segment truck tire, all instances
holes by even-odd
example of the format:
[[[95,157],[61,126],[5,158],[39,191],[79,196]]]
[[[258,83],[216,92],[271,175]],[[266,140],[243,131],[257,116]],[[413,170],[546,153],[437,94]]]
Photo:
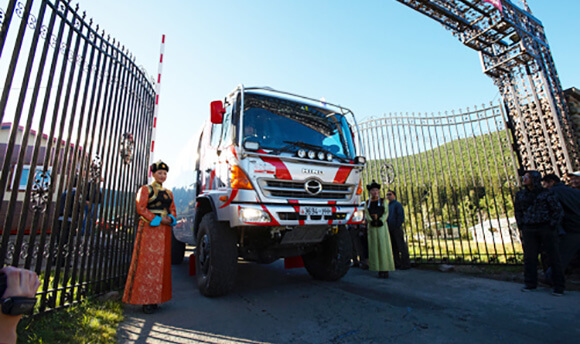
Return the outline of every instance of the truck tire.
[[[214,214],[210,212],[204,215],[200,224],[197,236],[196,257],[196,269],[197,285],[199,290],[202,295],[210,297],[219,296],[226,294],[233,289],[236,275],[238,254],[237,249],[237,238],[234,231],[226,224],[219,222],[215,219]]]
[[[347,230],[344,226],[340,226],[337,233],[326,239],[313,251],[302,256],[305,268],[314,279],[329,281],[336,281],[345,275],[349,269],[352,252],[352,244],[350,236]]]
[[[185,243],[178,240],[176,238],[172,229],[171,234],[171,264],[174,265],[178,265],[182,263],[184,259],[186,245]]]

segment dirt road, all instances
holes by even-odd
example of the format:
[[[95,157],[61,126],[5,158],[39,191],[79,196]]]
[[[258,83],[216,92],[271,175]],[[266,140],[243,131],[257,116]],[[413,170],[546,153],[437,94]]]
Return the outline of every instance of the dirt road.
[[[181,265],[173,267],[173,299],[152,315],[144,315],[139,307],[127,306],[125,310],[126,319],[119,328],[119,343],[337,343],[431,343],[577,343],[580,336],[580,291],[567,292],[564,297],[553,297],[545,287],[529,293],[520,292],[520,284],[472,277],[459,274],[415,269],[393,272],[388,280],[379,280],[374,273],[353,268],[340,282],[327,282],[313,281],[304,269],[284,270],[282,261],[269,265],[239,263],[236,291],[224,297],[211,299],[201,296],[195,287],[195,278],[188,276],[188,260]]]

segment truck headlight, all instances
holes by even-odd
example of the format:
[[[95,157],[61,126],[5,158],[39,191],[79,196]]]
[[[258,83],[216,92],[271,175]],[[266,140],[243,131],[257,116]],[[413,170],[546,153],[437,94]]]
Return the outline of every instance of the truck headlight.
[[[307,154],[308,156],[308,158],[313,159],[316,157],[316,152],[312,150],[309,150]]]
[[[240,208],[239,212],[239,216],[242,222],[251,223],[267,223],[271,222],[270,216],[266,211],[258,209],[252,208]]]
[[[355,211],[352,217],[351,221],[354,222],[359,222],[363,221],[364,217],[364,210],[358,210],[356,211]]]
[[[303,149],[299,149],[297,152],[298,157],[301,158],[305,158],[307,154],[305,150]]]

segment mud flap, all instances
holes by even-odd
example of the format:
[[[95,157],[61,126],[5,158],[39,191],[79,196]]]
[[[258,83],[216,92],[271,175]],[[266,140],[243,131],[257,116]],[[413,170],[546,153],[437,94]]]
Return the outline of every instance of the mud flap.
[[[292,257],[288,257],[284,258],[284,268],[286,269],[301,268],[305,267],[301,256],[294,256]]]
[[[191,254],[189,257],[189,276],[195,276],[196,272],[195,261],[195,254]]]

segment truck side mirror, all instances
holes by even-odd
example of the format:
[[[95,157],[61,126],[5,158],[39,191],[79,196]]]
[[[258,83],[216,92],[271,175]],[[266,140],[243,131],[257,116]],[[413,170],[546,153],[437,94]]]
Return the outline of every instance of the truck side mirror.
[[[219,101],[214,101],[210,103],[211,111],[211,123],[214,124],[221,124],[223,121],[223,115],[225,112],[222,101],[217,100]]]
[[[366,158],[363,156],[356,156],[354,162],[355,160],[355,164],[360,164],[364,165],[366,162]]]

